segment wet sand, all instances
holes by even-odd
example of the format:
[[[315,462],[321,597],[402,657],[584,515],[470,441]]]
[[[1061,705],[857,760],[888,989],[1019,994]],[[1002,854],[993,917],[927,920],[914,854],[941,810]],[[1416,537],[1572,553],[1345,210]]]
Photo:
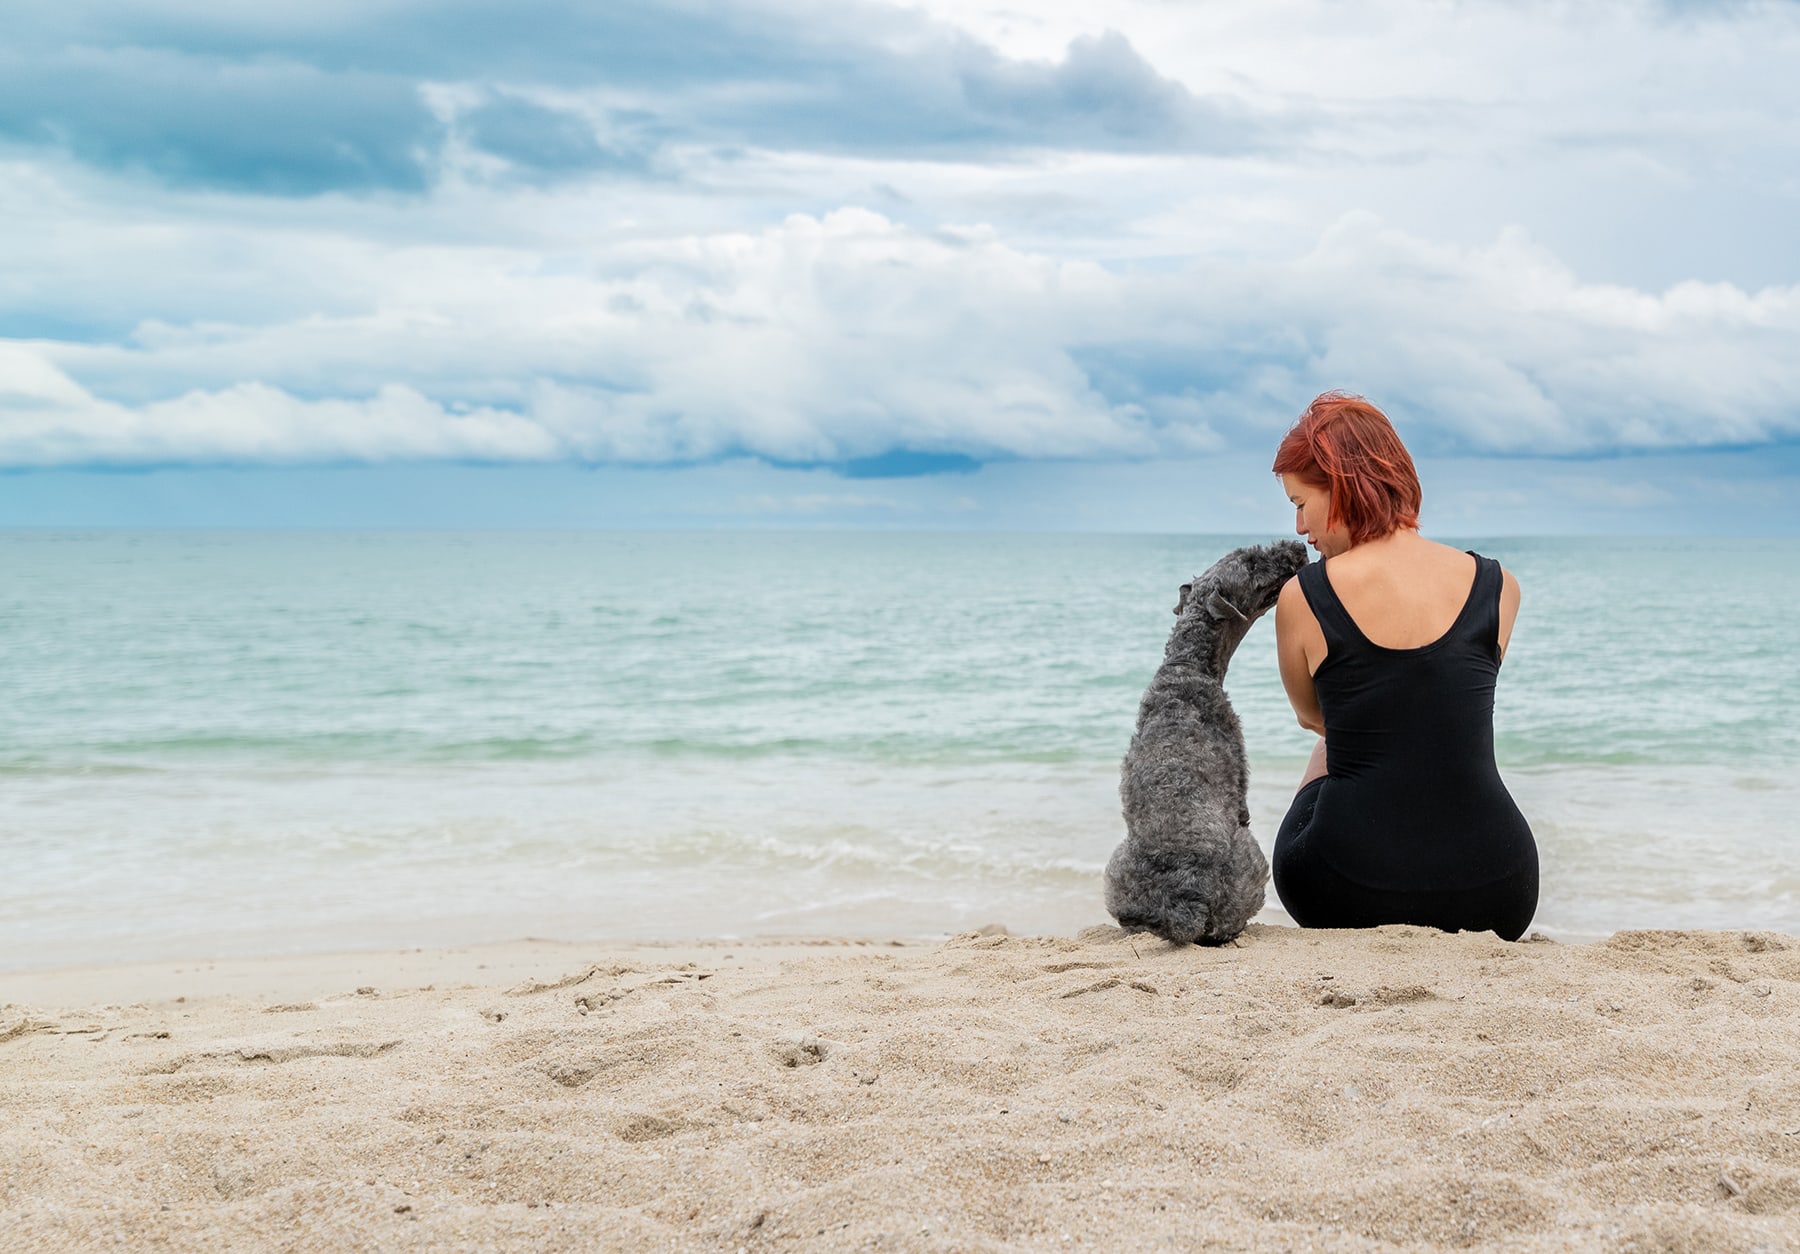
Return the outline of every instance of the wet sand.
[[[529,942],[473,949],[156,964],[0,976],[0,1249],[183,1249],[1225,1249],[1786,1250],[1800,1248],[1800,940],[1769,932],[1627,932],[1595,944],[1517,943],[1406,927],[1326,933],[1256,925],[1233,947],[1184,949],[1098,927],[1071,939],[966,934],[941,945],[792,941],[635,945]]]

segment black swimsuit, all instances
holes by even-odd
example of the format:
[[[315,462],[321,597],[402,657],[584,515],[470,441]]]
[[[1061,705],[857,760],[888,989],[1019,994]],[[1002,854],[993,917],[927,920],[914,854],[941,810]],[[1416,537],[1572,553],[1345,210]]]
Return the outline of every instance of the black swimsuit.
[[[1508,941],[1521,936],[1538,903],[1538,856],[1532,833],[1499,776],[1494,757],[1492,718],[1500,653],[1498,643],[1501,568],[1491,560],[1474,554],[1477,568],[1470,593],[1456,620],[1442,638],[1419,648],[1391,649],[1370,643],[1338,600],[1321,561],[1301,569],[1300,585],[1327,641],[1328,654],[1313,677],[1326,729],[1328,774],[1299,790],[1279,831],[1272,856],[1275,888],[1289,915],[1303,927],[1367,927],[1390,923],[1420,924],[1447,930],[1492,930]]]

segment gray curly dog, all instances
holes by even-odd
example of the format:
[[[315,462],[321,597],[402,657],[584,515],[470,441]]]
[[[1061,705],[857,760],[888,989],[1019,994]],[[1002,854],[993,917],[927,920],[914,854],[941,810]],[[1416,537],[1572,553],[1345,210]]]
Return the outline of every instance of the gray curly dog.
[[[1182,589],[1177,621],[1161,664],[1141,700],[1136,729],[1122,764],[1120,792],[1128,835],[1109,860],[1105,873],[1105,905],[1121,926],[1176,942],[1220,944],[1235,938],[1263,904],[1269,866],[1250,832],[1246,797],[1248,770],[1240,723],[1221,685],[1230,660],[1254,621],[1274,606],[1284,583],[1308,563],[1306,548],[1295,540],[1232,550]]]

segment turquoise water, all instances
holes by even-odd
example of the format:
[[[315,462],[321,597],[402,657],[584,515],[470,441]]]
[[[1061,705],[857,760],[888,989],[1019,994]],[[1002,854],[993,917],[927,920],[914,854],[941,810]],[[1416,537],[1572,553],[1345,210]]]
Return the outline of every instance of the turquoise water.
[[[933,935],[990,922],[1060,932],[1103,920],[1097,875],[1118,838],[1117,765],[1168,628],[1175,585],[1245,538],[849,534],[0,532],[0,636],[7,665],[0,737],[0,966],[21,967],[139,957],[468,942],[521,936],[644,937],[833,932]],[[1800,569],[1778,540],[1463,540],[1509,565],[1525,586],[1524,610],[1502,676],[1496,725],[1502,770],[1539,838],[1545,870],[1539,928],[1573,937],[1643,926],[1800,928],[1800,822],[1792,696],[1800,687],[1789,627],[1800,618]],[[1253,755],[1253,825],[1267,846],[1310,746],[1282,699],[1266,620],[1240,650],[1228,683]]]

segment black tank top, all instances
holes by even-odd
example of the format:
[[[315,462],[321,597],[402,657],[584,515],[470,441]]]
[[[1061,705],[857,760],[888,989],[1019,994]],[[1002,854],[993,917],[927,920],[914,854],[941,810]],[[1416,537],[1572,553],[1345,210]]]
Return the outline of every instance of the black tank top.
[[[1322,561],[1301,569],[1300,584],[1329,648],[1313,678],[1326,730],[1328,772],[1308,826],[1310,851],[1354,884],[1399,892],[1436,892],[1477,888],[1530,872],[1534,899],[1537,855],[1530,828],[1499,777],[1494,755],[1493,720],[1495,686],[1501,658],[1498,638],[1502,573],[1498,562],[1474,554],[1476,570],[1469,594],[1456,620],[1438,640],[1416,648],[1388,648],[1369,642],[1339,601]]]

